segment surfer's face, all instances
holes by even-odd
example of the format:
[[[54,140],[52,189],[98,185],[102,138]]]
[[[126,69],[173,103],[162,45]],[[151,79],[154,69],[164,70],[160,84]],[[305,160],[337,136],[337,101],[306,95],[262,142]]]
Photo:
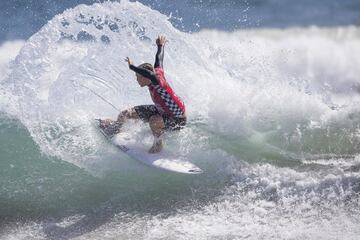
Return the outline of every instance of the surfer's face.
[[[150,85],[151,83],[150,79],[144,77],[139,74],[136,74],[137,81],[140,86],[142,87]]]

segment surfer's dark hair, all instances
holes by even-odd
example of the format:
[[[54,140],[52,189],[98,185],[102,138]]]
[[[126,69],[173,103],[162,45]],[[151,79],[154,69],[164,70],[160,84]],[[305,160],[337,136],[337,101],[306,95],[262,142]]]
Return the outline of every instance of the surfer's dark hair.
[[[143,68],[151,71],[154,72],[154,68],[153,68],[152,64],[148,63],[144,63],[142,64],[137,67],[142,68]]]

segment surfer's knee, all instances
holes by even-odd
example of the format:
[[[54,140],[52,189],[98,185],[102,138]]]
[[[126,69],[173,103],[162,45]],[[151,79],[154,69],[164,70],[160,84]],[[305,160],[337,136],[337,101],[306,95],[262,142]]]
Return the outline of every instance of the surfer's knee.
[[[163,119],[160,115],[154,115],[150,117],[149,120],[150,127],[155,136],[159,136],[161,135],[163,130],[165,127],[165,125]]]
[[[150,125],[152,125],[156,127],[164,127],[164,122],[162,116],[158,115],[154,115],[150,117],[149,120]]]

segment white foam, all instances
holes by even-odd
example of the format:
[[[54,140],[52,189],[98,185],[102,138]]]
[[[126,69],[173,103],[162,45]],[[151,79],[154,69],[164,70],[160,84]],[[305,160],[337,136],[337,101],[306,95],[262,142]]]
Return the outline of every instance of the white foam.
[[[305,172],[296,171],[288,168],[278,168],[268,164],[251,166],[244,164],[238,170],[233,169],[234,179],[239,178],[235,183],[224,188],[221,195],[206,204],[190,199],[191,204],[183,209],[179,208],[175,213],[163,215],[141,214],[118,213],[99,224],[92,225],[89,218],[84,221],[78,216],[70,216],[52,224],[61,227],[51,233],[60,238],[71,236],[75,239],[205,239],[265,239],[357,239],[358,235],[359,208],[357,200],[350,197],[357,193],[352,192],[352,186],[355,186],[360,177],[359,173],[348,173],[338,176],[331,174],[324,175],[315,169]],[[28,237],[32,236],[37,239],[45,239],[51,235],[44,234],[50,225],[45,221],[41,224],[26,224],[6,231],[5,239],[12,239],[16,236]],[[97,227],[88,228],[86,224]]]
[[[93,93],[99,94],[120,109],[125,109],[135,105],[152,103],[147,90],[138,86],[134,75],[123,60],[128,55],[137,63],[152,62],[156,47],[154,41],[158,34],[165,34],[169,39],[165,55],[166,76],[175,90],[186,102],[189,120],[202,119],[194,131],[189,131],[193,136],[178,136],[179,142],[188,142],[184,139],[200,139],[205,136],[205,148],[215,147],[243,159],[260,159],[275,153],[278,157],[291,156],[297,159],[317,151],[326,151],[330,154],[356,154],[355,146],[359,139],[358,135],[346,134],[339,146],[330,148],[318,141],[310,146],[308,139],[329,139],[339,131],[352,133],[356,127],[357,99],[355,90],[343,86],[357,84],[359,54],[352,54],[359,51],[359,27],[339,27],[331,29],[307,28],[277,30],[273,29],[241,31],[229,33],[214,30],[191,34],[181,33],[170,24],[167,17],[136,2],[123,1],[119,3],[106,3],[89,6],[82,5],[58,15],[27,41],[14,62],[10,76],[0,82],[4,91],[5,111],[18,117],[29,130],[32,136],[45,154],[54,155],[82,167],[97,169],[98,159],[108,152],[91,123],[91,119],[101,117],[116,117],[118,112]],[[350,98],[342,98],[340,109],[333,106],[340,104],[337,97],[347,90],[351,93]],[[196,152],[197,144],[187,144],[186,149],[179,147],[186,153]],[[352,142],[351,150],[340,147]],[[331,59],[328,49],[337,56]],[[194,159],[192,155],[184,155],[189,160]]]
[[[21,48],[24,44],[25,41],[20,40],[16,40],[14,41],[8,41],[3,43],[0,47],[0,81],[6,77],[6,76],[9,72],[8,66],[11,61],[14,60]]]
[[[160,215],[131,216],[120,213],[83,235],[75,234],[78,239],[112,239],[116,238],[157,239],[210,239],[263,239],[356,239],[358,235],[358,203],[350,203],[354,193],[352,188],[359,178],[358,170],[350,168],[359,161],[357,148],[360,137],[358,127],[358,84],[360,53],[359,27],[276,29],[250,30],[227,33],[216,30],[190,34],[180,32],[169,24],[167,17],[136,2],[123,1],[119,3],[106,3],[89,6],[82,5],[58,15],[27,41],[14,62],[8,77],[1,81],[4,96],[2,107],[8,113],[14,115],[28,128],[33,138],[45,154],[57,156],[78,166],[97,172],[104,168],[130,171],[142,176],[142,168],[123,158],[119,162],[119,154],[102,140],[91,122],[94,117],[116,117],[118,112],[92,92],[96,92],[120,109],[151,102],[148,92],[136,84],[134,73],[130,71],[123,60],[128,55],[137,63],[153,61],[155,50],[154,40],[158,34],[165,34],[169,39],[164,63],[168,80],[187,105],[190,127],[178,134],[168,135],[167,143],[182,157],[190,161],[197,161],[205,173],[199,181],[200,188],[216,192],[218,197],[212,198],[205,204],[197,201],[196,190],[189,200],[196,205],[165,216]],[[4,239],[25,238],[47,238],[42,224],[30,223],[9,230]],[[146,125],[129,123],[128,130],[138,127],[134,134],[136,138],[151,142],[151,135]],[[70,216],[57,223],[59,227],[71,226],[82,218]],[[293,169],[263,163],[270,161],[280,165],[283,158]],[[322,160],[325,156],[338,159]],[[349,158],[336,158],[345,155]],[[320,159],[307,158],[316,156]]]
[[[138,3],[123,1],[119,3],[106,3],[89,6],[82,5],[58,15],[27,41],[13,65],[13,71],[2,83],[7,101],[4,105],[7,112],[17,116],[29,130],[34,139],[46,154],[55,155],[81,166],[89,159],[104,151],[98,148],[98,139],[91,129],[90,119],[101,117],[116,117],[117,111],[93,93],[99,94],[120,109],[125,109],[135,105],[152,103],[147,90],[138,87],[133,72],[129,71],[122,58],[129,56],[137,63],[153,61],[155,50],[154,40],[160,32],[170,38],[165,55],[166,76],[177,93],[185,100],[190,120],[200,117],[206,124],[206,134],[212,132],[237,139],[244,138],[261,148],[271,141],[281,150],[285,142],[272,139],[290,138],[290,149],[300,145],[299,152],[305,151],[301,146],[305,127],[314,128],[314,122],[319,129],[333,128],[331,123],[348,121],[343,127],[352,131],[354,126],[348,118],[355,110],[358,102],[355,89],[346,86],[358,84],[359,70],[357,66],[360,54],[352,54],[359,51],[359,29],[355,27],[340,27],[333,29],[320,29],[316,28],[275,30],[276,29],[242,31],[227,33],[213,30],[192,34],[181,33],[168,22],[167,17]],[[342,98],[341,102],[336,101],[348,90],[351,98]],[[333,106],[341,105],[340,110],[334,110]],[[337,56],[331,57],[329,50]]]

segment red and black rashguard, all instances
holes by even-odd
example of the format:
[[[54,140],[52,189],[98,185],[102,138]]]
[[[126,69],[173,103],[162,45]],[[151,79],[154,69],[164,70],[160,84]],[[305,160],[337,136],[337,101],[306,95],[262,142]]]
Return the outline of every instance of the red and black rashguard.
[[[173,118],[178,118],[185,117],[185,105],[181,99],[177,96],[166,80],[164,74],[163,65],[164,45],[158,45],[158,49],[156,55],[154,67],[154,72],[147,69],[130,65],[130,69],[143,76],[151,80],[151,84],[149,85],[149,89],[151,97],[156,107],[161,114]]]

